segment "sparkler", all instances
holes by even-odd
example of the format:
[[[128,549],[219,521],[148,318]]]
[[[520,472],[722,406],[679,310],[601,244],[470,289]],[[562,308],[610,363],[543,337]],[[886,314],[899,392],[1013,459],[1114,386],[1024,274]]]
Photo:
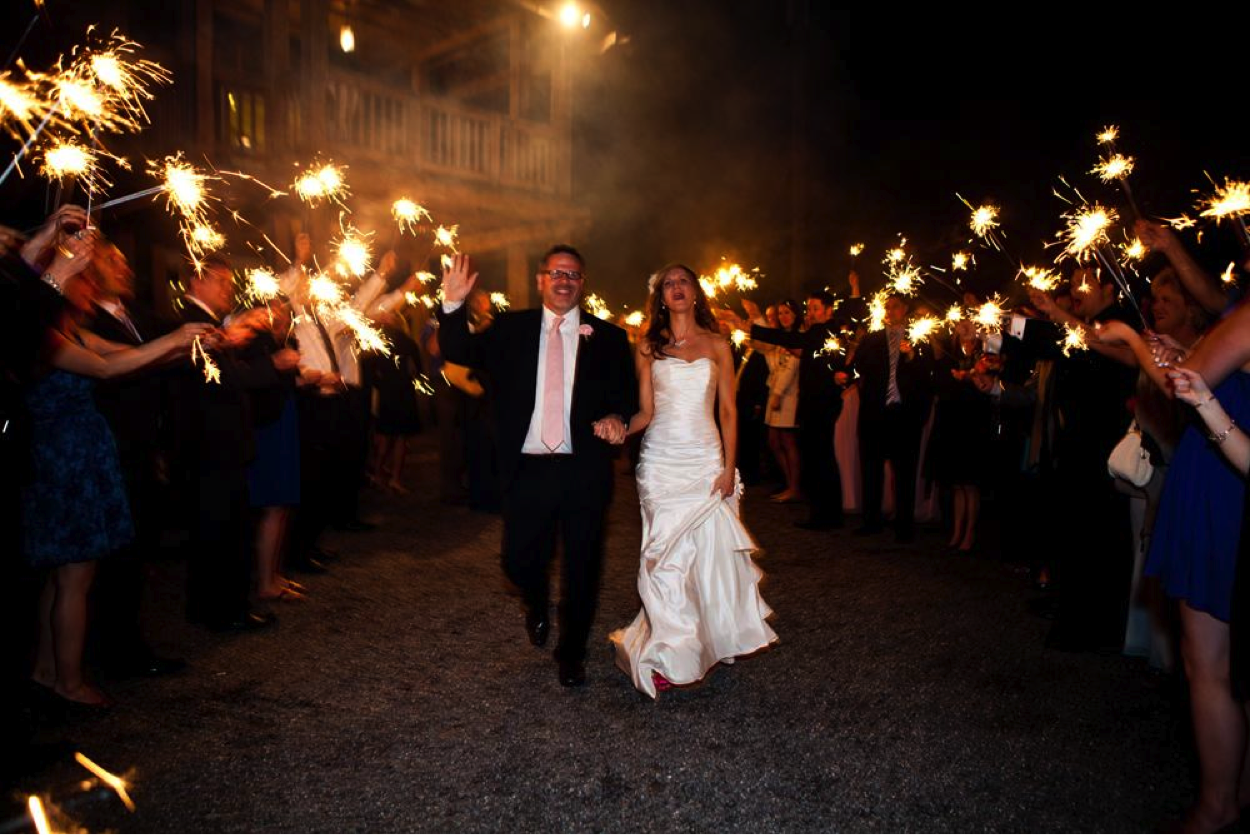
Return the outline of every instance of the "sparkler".
[[[987,330],[996,331],[1001,329],[1001,321],[1005,314],[1002,304],[1003,300],[996,295],[976,309],[973,321]]]
[[[452,253],[458,253],[457,242],[458,226],[445,227],[440,225],[435,232],[435,240],[437,244],[452,251]]]
[[[1131,173],[1134,167],[1134,159],[1117,153],[1106,158],[1102,158],[1097,166],[1089,172],[1098,175],[1104,183],[1109,183],[1115,180],[1121,180]]]
[[[75,752],[75,760],[94,775],[115,792],[129,811],[134,812],[136,807],[127,792],[128,784],[126,780],[111,773],[94,762],[80,752]]]
[[[334,280],[324,273],[320,273],[310,277],[308,281],[308,289],[309,297],[318,304],[331,308],[338,307],[344,303],[345,297],[343,290]]]
[[[963,310],[957,302],[949,308],[945,316],[945,322],[952,324],[957,323],[964,320],[964,314]]]
[[[420,373],[417,377],[413,379],[413,385],[415,390],[420,394],[431,396],[435,395],[435,390],[430,383],[428,378],[424,373]]]
[[[195,225],[186,237],[186,243],[190,251],[195,255],[201,255],[222,249],[226,242],[225,236],[207,223]]]
[[[451,254],[444,253],[440,257],[440,265],[443,270],[446,271],[450,270],[454,264],[454,260]]]
[[[927,340],[931,336],[941,323],[936,317],[926,316],[914,320],[908,325],[907,336],[908,341],[916,345],[920,344]]]
[[[997,233],[994,230],[1000,226],[998,218],[1000,209],[991,204],[985,204],[979,207],[975,207],[961,196],[956,194],[957,198],[972,211],[969,223],[970,228],[976,236],[986,241],[995,248],[1001,250],[1002,246]]]
[[[1121,252],[1127,260],[1142,261],[1149,252],[1142,241],[1135,237],[1130,241],[1121,245]]]
[[[67,142],[59,142],[44,154],[42,171],[47,178],[62,181],[67,177],[86,177],[97,163],[97,157],[93,151],[80,145]]]
[[[413,291],[407,291],[405,294],[405,302],[409,305],[415,307],[420,301],[420,297]]]
[[[1217,185],[1214,195],[1199,203],[1199,207],[1207,206],[1200,211],[1200,216],[1214,218],[1217,222],[1225,218],[1232,218],[1235,222],[1235,228],[1245,249],[1250,249],[1250,232],[1243,217],[1250,212],[1250,182],[1225,180],[1222,186]]]
[[[439,279],[433,274],[426,271],[419,271],[414,274],[424,284],[430,284],[435,282]]]
[[[644,313],[640,310],[636,310],[625,316],[625,324],[631,327],[641,327],[644,321]],[[740,331],[735,331],[736,333]]]
[[[491,304],[496,308],[500,310],[507,310],[510,306],[510,301],[504,293],[500,292],[492,292],[490,295]]]
[[[28,796],[28,807],[31,818],[39,835],[48,835],[52,831],[47,818],[41,799],[35,795]]]
[[[587,310],[593,315],[602,320],[607,320],[611,318],[611,312],[606,303],[601,297],[596,294],[591,294],[586,298],[585,303]]]
[[[851,246],[849,251],[851,256],[853,259],[859,256],[863,251],[866,246],[862,243],[856,243]]]
[[[1064,335],[1061,345],[1063,353],[1065,357],[1070,356],[1072,351],[1077,350],[1088,350],[1086,330],[1080,326],[1075,326],[1065,322],[1064,325]]]
[[[844,348],[838,339],[834,336],[830,335],[825,341],[820,349],[814,353],[814,357],[818,358],[821,356],[830,356],[836,354],[840,354],[844,352]]]
[[[971,263],[975,263],[975,259],[968,252],[955,252],[952,256],[952,271],[966,271]]]
[[[259,302],[267,301],[278,296],[280,292],[280,284],[273,272],[265,268],[254,268],[247,271],[246,275],[249,297]]]
[[[730,337],[731,342],[735,347],[740,348],[749,340],[749,336],[747,332],[740,329],[734,329],[731,334]]]
[[[362,277],[368,272],[371,259],[371,252],[368,239],[352,226],[343,232],[343,238],[333,244],[335,250],[336,260],[335,267],[339,275],[346,276]]]
[[[869,317],[868,332],[876,332],[884,329],[885,325],[886,315],[885,302],[888,297],[888,292],[884,289],[879,291],[871,297],[868,306]]]
[[[421,219],[432,220],[430,213],[422,206],[407,198],[401,198],[392,203],[392,215],[399,227],[400,232],[407,231],[415,235],[415,226]]]
[[[1235,262],[1230,262],[1221,275],[1221,281],[1225,284],[1231,285],[1235,283],[1235,278],[1234,274]]]
[[[38,95],[36,86],[29,82],[19,82],[11,78],[7,72],[0,76],[0,128],[6,131],[15,139],[20,138],[16,129],[19,125],[28,135],[33,131],[32,124],[48,115],[48,107],[42,97]]]
[[[710,300],[716,296],[719,288],[713,280],[705,276],[701,276],[699,279],[699,283],[706,297]]]
[[[1113,145],[1118,138],[1119,128],[1113,124],[1103,129],[1096,137],[1099,144]]]
[[[343,205],[342,201],[349,193],[343,174],[345,168],[329,162],[316,164],[298,175],[292,187],[298,197],[310,206],[316,206],[323,200]]]
[[[383,334],[357,310],[349,306],[341,306],[333,312],[352,332],[361,351],[374,351],[390,357],[390,344]]]
[[[202,344],[201,337],[197,336],[193,341],[191,355],[192,364],[201,363],[204,377],[206,383],[215,383],[220,384],[221,378],[220,369],[205,350]]]
[[[1019,274],[1025,278],[1028,286],[1043,292],[1053,292],[1062,282],[1061,276],[1056,272],[1039,267],[1021,267]]]
[[[1063,216],[1067,223],[1066,227],[1060,233],[1058,242],[1062,243],[1066,241],[1064,248],[1056,262],[1066,255],[1074,258],[1079,262],[1083,262],[1096,253],[1098,245],[1108,241],[1107,230],[1119,217],[1113,209],[1107,209],[1095,203],[1078,209]]]
[[[84,53],[85,65],[94,81],[109,92],[110,103],[117,105],[125,115],[128,127],[136,131],[141,128],[140,123],[150,123],[143,102],[154,99],[149,86],[169,84],[172,79],[171,74],[159,64],[145,59],[131,60],[131,56],[140,45],[128,40],[115,30],[110,36],[111,46],[104,51]]]

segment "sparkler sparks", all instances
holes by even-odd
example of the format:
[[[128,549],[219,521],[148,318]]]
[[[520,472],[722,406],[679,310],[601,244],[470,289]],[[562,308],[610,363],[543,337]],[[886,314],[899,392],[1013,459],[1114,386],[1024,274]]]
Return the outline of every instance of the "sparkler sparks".
[[[440,225],[435,232],[435,240],[438,245],[448,249],[453,253],[458,253],[457,242],[458,226],[445,227]]]
[[[349,306],[341,306],[333,312],[352,332],[358,346],[363,351],[374,351],[386,356],[390,355],[390,344],[380,331],[357,310]]]
[[[333,244],[336,258],[335,269],[342,276],[362,277],[368,272],[371,259],[371,250],[367,238],[353,227],[349,227],[344,233],[343,238]]]
[[[1061,276],[1053,271],[1038,267],[1023,267],[1019,274],[1024,277],[1028,286],[1043,292],[1053,292],[1062,282]]]
[[[27,134],[33,133],[33,123],[40,121],[47,115],[48,106],[38,94],[34,84],[27,82],[17,82],[7,73],[0,75],[0,127],[16,139],[18,134],[15,128],[20,125]]]
[[[415,307],[420,301],[418,294],[413,291],[407,291],[405,294],[405,302],[409,305]]]
[[[585,300],[585,305],[588,311],[593,315],[602,320],[607,320],[611,318],[611,312],[606,303],[601,297],[596,294],[591,294]]]
[[[865,247],[864,243],[856,243],[851,246],[849,251],[852,258],[856,257],[862,253]]]
[[[1132,172],[1134,165],[1134,159],[1120,154],[1113,154],[1112,156],[1100,160],[1099,164],[1089,172],[1099,176],[1102,181],[1108,183],[1125,177]]]
[[[935,331],[942,322],[935,317],[930,316],[926,316],[915,319],[908,325],[907,336],[908,341],[915,345],[921,344],[929,338]]]
[[[143,102],[154,99],[149,87],[156,84],[168,84],[172,79],[172,75],[159,64],[148,60],[134,60],[130,57],[140,45],[114,31],[110,37],[111,45],[103,51],[90,51],[84,54],[84,63],[94,81],[107,90],[112,104],[116,104],[124,112],[129,129],[140,130],[141,124],[149,121]]]
[[[432,220],[430,213],[422,206],[407,198],[401,198],[392,203],[392,215],[398,224],[401,232],[406,231],[415,235],[415,225],[423,219]]]
[[[84,177],[90,173],[96,164],[97,158],[94,152],[87,148],[77,144],[66,142],[59,142],[45,154],[42,169],[43,174],[49,178],[60,181],[68,177]]]
[[[30,816],[39,835],[48,835],[52,831],[41,799],[35,795],[28,796],[28,807]]]
[[[625,316],[625,324],[631,327],[641,327],[644,321],[644,313],[640,310],[636,310]]]
[[[1235,277],[1234,272],[1235,266],[1235,262],[1230,262],[1221,275],[1221,281],[1225,284],[1231,285],[1235,283]]]
[[[91,760],[80,752],[75,752],[75,759],[78,763],[96,776],[103,783],[114,791],[129,811],[134,812],[136,807],[133,801],[127,793],[128,784],[126,780],[111,773]]]
[[[1108,240],[1107,230],[1119,218],[1115,210],[1093,204],[1078,209],[1063,216],[1068,225],[1060,233],[1060,243],[1066,242],[1060,258],[1066,255],[1082,261],[1090,257],[1098,246]]]
[[[215,383],[220,384],[221,378],[220,369],[205,350],[202,343],[201,337],[197,336],[192,344],[191,359],[193,364],[199,362],[202,366],[205,383]]]
[[[500,292],[492,292],[490,295],[491,304],[496,308],[500,310],[507,310],[510,306],[510,301],[504,293]]]
[[[277,297],[280,291],[280,284],[273,272],[265,268],[254,268],[247,271],[246,275],[248,287],[248,295],[257,301],[262,302]]]
[[[825,341],[820,349],[815,352],[814,357],[827,356],[843,353],[845,349],[837,338],[831,335]]]
[[[884,330],[887,313],[886,314],[885,302],[888,297],[888,292],[883,289],[874,294],[869,302],[868,309],[869,315],[868,332],[874,332]]]
[[[749,340],[749,335],[744,331],[740,329],[734,329],[731,334],[730,340],[734,346],[740,348]],[[639,316],[639,324],[641,324],[641,316]],[[635,311],[635,313],[639,313],[639,311]]]
[[[342,201],[349,193],[344,177],[344,167],[331,163],[319,163],[301,173],[296,179],[292,187],[299,198],[311,206],[316,206],[323,200],[342,205]]]
[[[334,280],[324,273],[320,273],[310,277],[307,286],[309,298],[320,305],[333,308],[343,304],[345,297],[343,290]]]
[[[150,165],[150,173],[162,179],[161,188],[167,199],[167,206],[181,214],[186,221],[192,224],[206,222],[207,203],[209,198],[206,186],[211,177],[198,171],[183,159],[181,153],[174,156],[165,158],[162,163]]]
[[[973,258],[969,253],[960,251],[952,254],[952,270],[957,271],[963,271],[967,270],[970,264],[974,262]]]
[[[973,209],[969,226],[978,237],[985,238],[991,234],[995,228],[999,226],[998,216],[999,212],[998,208],[989,204]]]
[[[996,331],[1001,328],[1001,321],[1005,313],[1002,304],[1002,299],[996,295],[976,309],[974,317],[976,323],[987,330]]]
[[[1064,356],[1070,356],[1072,351],[1077,350],[1088,350],[1086,330],[1082,327],[1076,325],[1075,327],[1068,323],[1064,323],[1064,335],[1061,345]]]
[[[945,316],[945,322],[953,324],[964,320],[964,313],[960,305],[956,303],[949,308]]]
[[[1137,238],[1133,238],[1132,240],[1122,245],[1121,248],[1122,253],[1126,259],[1137,261],[1143,260],[1148,253],[1146,246]]]
[[[718,292],[718,288],[715,281],[705,276],[701,276],[699,279],[699,283],[706,297],[710,299],[714,298]]]
[[[1119,132],[1118,126],[1110,125],[1105,128],[1098,134],[1096,138],[1099,144],[1103,144],[1110,145],[1116,142],[1118,138]]]
[[[194,226],[187,237],[188,248],[195,254],[200,255],[219,250],[225,246],[226,240],[222,234],[210,225],[205,223]]]
[[[1250,183],[1242,181],[1232,181],[1226,179],[1222,186],[1216,186],[1215,194],[1198,205],[1207,207],[1200,212],[1201,217],[1211,217],[1217,220],[1232,216],[1237,217],[1250,213]]]

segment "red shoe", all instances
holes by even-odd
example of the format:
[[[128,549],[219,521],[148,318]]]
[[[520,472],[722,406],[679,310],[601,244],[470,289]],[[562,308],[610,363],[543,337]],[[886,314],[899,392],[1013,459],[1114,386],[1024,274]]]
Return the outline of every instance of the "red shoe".
[[[653,684],[658,692],[663,692],[672,689],[674,685],[661,674],[657,671],[653,671],[652,676]]]

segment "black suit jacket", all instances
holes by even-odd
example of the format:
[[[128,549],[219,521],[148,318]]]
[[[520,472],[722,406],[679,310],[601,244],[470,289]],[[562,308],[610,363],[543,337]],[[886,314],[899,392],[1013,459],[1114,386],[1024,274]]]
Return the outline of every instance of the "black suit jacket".
[[[500,313],[486,332],[469,334],[466,304],[450,314],[438,310],[440,348],[446,360],[484,372],[484,383],[493,404],[502,484],[506,488],[515,476],[534,409],[542,318],[542,309]],[[610,481],[613,446],[593,436],[593,421],[616,414],[626,421],[637,411],[637,385],[631,352],[625,331],[582,310],[580,316],[582,325],[589,325],[593,333],[579,337],[570,415],[573,455],[587,477]]]
[[[856,350],[851,367],[859,374],[860,402],[860,420],[871,419],[885,411],[889,382],[889,345],[887,333],[884,329],[866,334],[861,340]],[[911,359],[900,353],[897,369],[897,382],[903,407],[923,419],[930,406],[933,390],[933,356],[929,345],[916,345]]]
[[[97,406],[110,424],[121,452],[157,449],[161,441],[164,371],[147,368],[137,374],[121,379],[101,381],[95,386],[94,395]],[[139,339],[120,321],[102,307],[95,307],[87,329],[102,338],[120,344],[134,346],[143,344],[163,335],[164,331],[144,308],[132,303],[126,305],[126,311],[139,334]]]
[[[798,413],[824,417],[839,414],[841,406],[841,387],[836,384],[833,374],[846,369],[844,353],[825,354],[823,349],[829,338],[839,336],[834,322],[815,325],[803,333],[752,325],[750,337],[754,340],[784,347],[802,349],[799,370],[799,392]]]

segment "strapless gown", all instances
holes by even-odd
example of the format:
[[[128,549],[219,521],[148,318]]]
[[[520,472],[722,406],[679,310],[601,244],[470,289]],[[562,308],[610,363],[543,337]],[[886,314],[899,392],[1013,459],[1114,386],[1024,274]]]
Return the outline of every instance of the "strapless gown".
[[[690,362],[669,358],[652,364],[654,415],[642,442],[637,481],[642,517],[642,542],[638,589],[644,607],[629,626],[611,634],[617,661],[638,689],[655,698],[654,671],[678,686],[699,681],[714,665],[760,650],[779,639],[765,620],[773,613],[759,594],[758,584],[763,575],[750,556],[758,547],[739,518],[740,481],[735,474],[736,491],[728,498],[712,494],[712,485],[723,469],[721,440],[714,417],[718,366],[706,357]]]

